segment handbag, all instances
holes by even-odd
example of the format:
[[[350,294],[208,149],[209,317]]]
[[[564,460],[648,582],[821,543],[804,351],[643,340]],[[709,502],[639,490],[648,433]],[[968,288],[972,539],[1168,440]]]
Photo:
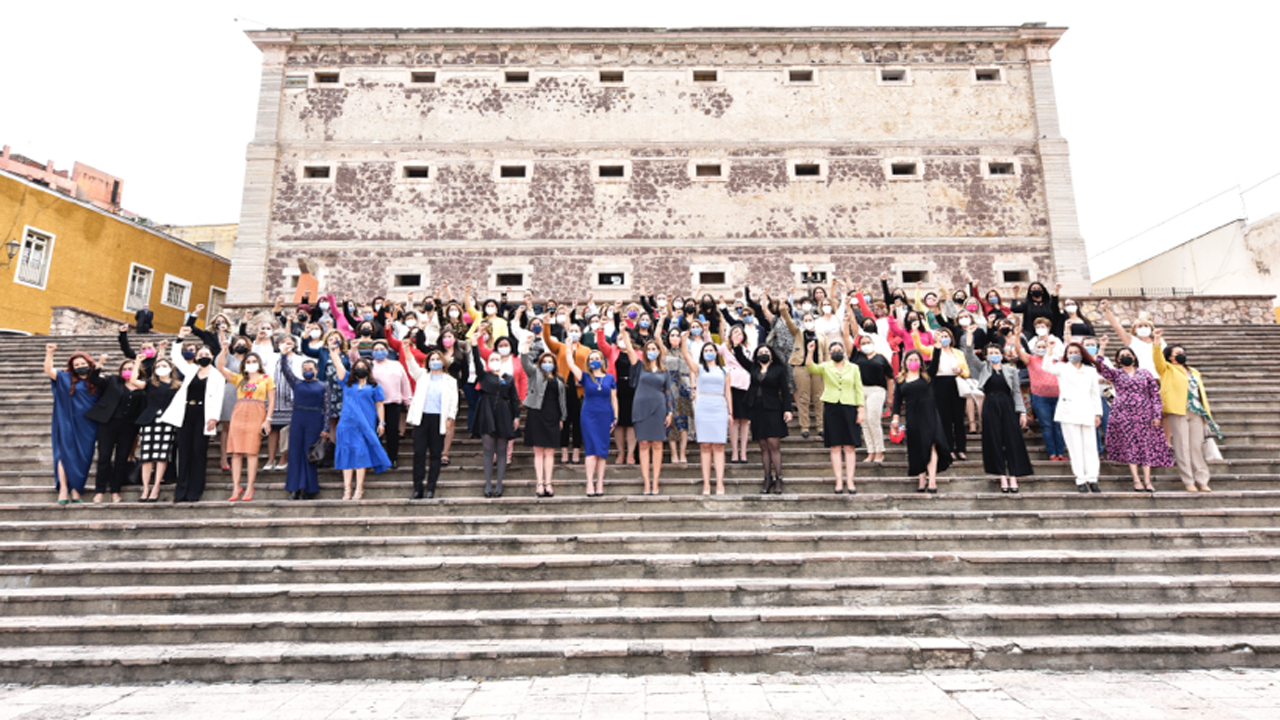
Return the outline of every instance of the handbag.
[[[957,376],[956,383],[959,396],[965,398],[971,398],[980,399],[984,397],[984,393],[975,379],[969,378],[964,378]]]
[[[308,449],[307,458],[308,462],[314,465],[318,468],[327,468],[332,467],[334,454],[334,444],[322,437],[316,440]]]
[[[1203,457],[1206,462],[1222,462],[1224,459],[1218,446],[1215,439],[1211,436],[1205,436],[1202,447]]]
[[[142,482],[141,477],[142,463],[137,461],[129,461],[126,467],[124,479],[122,483],[123,486],[141,486]]]

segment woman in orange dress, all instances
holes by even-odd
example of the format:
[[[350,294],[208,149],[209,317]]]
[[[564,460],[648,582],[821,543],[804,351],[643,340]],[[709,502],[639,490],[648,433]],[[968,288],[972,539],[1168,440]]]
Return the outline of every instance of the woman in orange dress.
[[[262,358],[256,353],[250,352],[244,358],[241,364],[242,373],[232,373],[226,369],[226,348],[224,345],[217,359],[217,368],[235,390],[236,400],[230,423],[226,451],[231,457],[233,492],[229,500],[247,502],[253,499],[261,440],[268,435],[271,429],[270,419],[274,409],[275,397],[275,385],[269,375],[265,373]],[[240,480],[242,466],[247,457],[248,479],[246,492],[241,496]]]

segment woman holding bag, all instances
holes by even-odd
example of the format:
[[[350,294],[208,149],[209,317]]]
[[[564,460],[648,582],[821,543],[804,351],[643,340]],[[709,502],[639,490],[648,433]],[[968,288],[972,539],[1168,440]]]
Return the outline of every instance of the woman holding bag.
[[[1163,330],[1155,330],[1151,353],[1160,381],[1160,392],[1165,423],[1170,432],[1176,464],[1184,486],[1190,492],[1209,492],[1210,473],[1204,454],[1204,447],[1209,431],[1221,440],[1222,435],[1210,412],[1206,390],[1199,371],[1188,366],[1185,349],[1178,345],[1168,345],[1161,350]]]

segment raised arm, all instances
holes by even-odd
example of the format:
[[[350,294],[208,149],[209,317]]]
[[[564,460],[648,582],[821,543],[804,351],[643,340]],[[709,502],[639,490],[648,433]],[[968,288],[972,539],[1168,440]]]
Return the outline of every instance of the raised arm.
[[[686,335],[680,344],[680,353],[686,365],[689,369],[691,380],[696,381],[698,375],[699,367],[693,360],[688,348],[689,344]]]
[[[566,351],[564,355],[567,366],[569,370],[573,375],[576,381],[581,384],[583,372],[577,365],[575,356],[577,348],[576,343],[569,342]]]
[[[46,345],[46,352],[43,364],[43,372],[52,380],[57,380],[57,372],[54,368],[53,359],[57,348],[56,344],[51,343]]]
[[[1119,320],[1113,313],[1109,307],[1109,300],[1102,300],[1098,307],[1104,312],[1104,317],[1115,333],[1123,345],[1127,345],[1131,344],[1132,338],[1122,325]],[[1157,348],[1159,343],[1156,343]]]
[[[235,374],[226,369],[226,348],[224,347],[217,356],[216,363],[216,368],[227,381],[233,383],[235,382]]]

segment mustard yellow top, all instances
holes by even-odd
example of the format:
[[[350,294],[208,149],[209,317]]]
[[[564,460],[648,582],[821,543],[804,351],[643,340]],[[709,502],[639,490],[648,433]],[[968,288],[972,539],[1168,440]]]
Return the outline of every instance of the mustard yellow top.
[[[1152,348],[1154,360],[1160,385],[1160,392],[1164,413],[1170,415],[1186,415],[1190,380],[1188,373],[1195,376],[1198,384],[1200,400],[1206,412],[1212,415],[1203,380],[1197,370],[1166,362],[1160,344],[1153,344]]]
[[[233,374],[233,383],[236,387],[236,399],[251,399],[266,402],[275,389],[275,383],[270,377],[261,376],[255,381],[249,381],[242,385],[245,380],[245,376],[241,374]]]

